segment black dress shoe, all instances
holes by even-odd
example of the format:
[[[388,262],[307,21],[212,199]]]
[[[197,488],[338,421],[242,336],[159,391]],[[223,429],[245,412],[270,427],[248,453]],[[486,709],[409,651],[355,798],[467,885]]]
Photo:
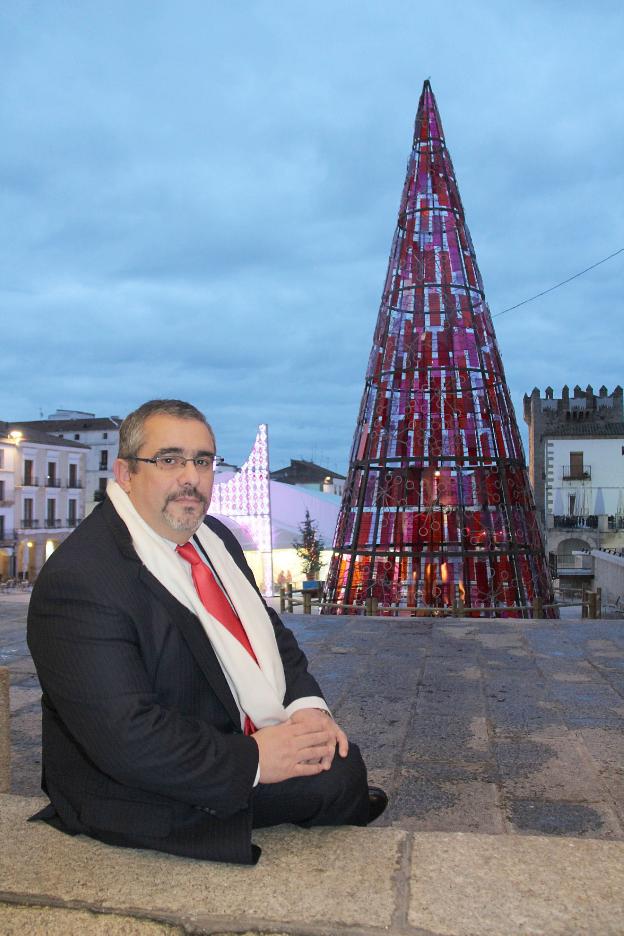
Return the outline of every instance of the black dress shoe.
[[[388,803],[388,797],[384,790],[378,787],[372,786],[368,786],[369,806],[369,814],[367,824],[370,824],[380,817],[386,808]]]

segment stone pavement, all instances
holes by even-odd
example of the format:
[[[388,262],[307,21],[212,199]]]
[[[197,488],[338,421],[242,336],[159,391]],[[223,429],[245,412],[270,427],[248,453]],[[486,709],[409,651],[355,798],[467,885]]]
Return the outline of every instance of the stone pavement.
[[[165,932],[299,934],[392,932],[404,934],[624,933],[624,621],[588,620],[543,621],[358,618],[285,615],[302,643],[337,719],[362,749],[373,781],[388,789],[391,807],[374,828],[302,831],[287,826],[255,835],[265,852],[256,870],[183,861],[146,852],[120,850],[23,823],[39,790],[39,691],[24,639],[25,597],[0,598],[0,660],[12,673],[13,795],[0,798],[5,867],[0,870],[0,932],[99,932],[93,911],[108,913],[106,933]],[[286,900],[281,883],[293,864],[293,893]],[[44,929],[33,903],[48,906]],[[251,889],[252,903],[240,906],[242,887]]]
[[[592,620],[541,621],[417,619],[284,615],[304,647],[335,716],[363,751],[372,781],[387,788],[392,803],[381,822],[408,830],[572,835],[614,840],[624,840],[624,621]],[[12,792],[24,795],[40,794],[40,691],[25,641],[26,597],[0,598],[0,663],[11,671],[13,775]]]

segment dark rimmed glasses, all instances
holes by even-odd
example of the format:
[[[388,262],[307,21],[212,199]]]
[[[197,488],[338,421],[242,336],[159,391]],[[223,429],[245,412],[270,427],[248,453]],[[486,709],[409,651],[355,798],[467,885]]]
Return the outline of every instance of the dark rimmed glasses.
[[[178,471],[184,469],[188,461],[192,462],[199,473],[206,472],[211,470],[217,457],[216,453],[208,453],[188,458],[175,454],[160,454],[150,458],[146,458],[135,456],[127,456],[126,460],[154,464],[159,469],[165,471]]]

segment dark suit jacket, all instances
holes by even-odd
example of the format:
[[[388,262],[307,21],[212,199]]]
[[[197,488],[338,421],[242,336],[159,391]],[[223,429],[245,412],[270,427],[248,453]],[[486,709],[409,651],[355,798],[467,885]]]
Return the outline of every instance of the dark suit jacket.
[[[174,598],[139,560],[126,527],[106,499],[51,556],[41,571],[31,597],[28,619],[28,642],[42,687],[43,787],[55,809],[59,826],[72,833],[84,833],[114,844],[151,848],[188,856],[251,864],[260,852],[251,843],[251,796],[258,763],[258,745],[241,733],[239,712],[211,645],[198,619]],[[285,671],[287,687],[284,704],[308,695],[322,695],[294,636],[269,609]],[[233,534],[218,520],[207,516],[206,523],[222,539],[236,563],[254,585],[253,575]]]

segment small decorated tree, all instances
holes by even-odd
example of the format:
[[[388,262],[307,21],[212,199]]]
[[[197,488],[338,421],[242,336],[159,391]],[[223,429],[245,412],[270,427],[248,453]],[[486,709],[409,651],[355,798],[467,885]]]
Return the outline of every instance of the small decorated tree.
[[[324,543],[319,534],[318,525],[310,516],[309,510],[306,509],[305,520],[299,525],[300,539],[294,541],[293,545],[297,554],[302,561],[302,568],[307,581],[316,579],[323,564],[321,557],[321,552],[324,548]]]

